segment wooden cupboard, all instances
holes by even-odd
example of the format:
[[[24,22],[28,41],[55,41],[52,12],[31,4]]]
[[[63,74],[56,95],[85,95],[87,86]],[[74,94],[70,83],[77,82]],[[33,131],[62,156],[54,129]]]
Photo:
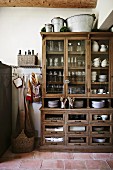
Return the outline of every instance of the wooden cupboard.
[[[112,145],[113,145],[113,101],[113,38],[113,33],[107,32],[95,32],[81,33],[67,32],[65,33],[41,33],[42,37],[42,73],[43,75],[42,92],[41,125],[41,146],[40,148],[57,150],[58,149],[68,150],[85,151],[109,152],[113,151]],[[98,51],[94,47],[94,42],[98,43]]]

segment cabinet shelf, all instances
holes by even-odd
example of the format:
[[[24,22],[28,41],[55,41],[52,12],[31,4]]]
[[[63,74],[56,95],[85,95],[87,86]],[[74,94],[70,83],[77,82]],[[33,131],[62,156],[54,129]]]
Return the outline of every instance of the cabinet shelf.
[[[50,70],[63,69],[63,66],[47,66],[48,71],[50,68]]]
[[[73,70],[84,70],[86,68],[84,67],[80,66],[82,67],[74,66],[76,67],[72,66],[67,67],[69,68],[67,69],[71,70],[75,69]]]
[[[96,55],[104,55],[102,54],[108,55],[110,53],[108,52],[91,52],[92,56],[93,54]]]
[[[101,84],[105,85],[109,83],[107,82],[91,82],[91,84],[100,85]]]
[[[91,67],[91,69],[96,70],[108,70],[110,68],[108,67]]]
[[[86,83],[83,81],[84,82],[80,81],[70,81],[72,82],[68,84],[70,85],[71,84],[76,84],[77,85],[81,84],[81,85]]]
[[[53,84],[58,85],[56,84],[60,85],[58,84],[63,84],[63,82],[58,82],[60,81],[54,82],[52,82],[48,81],[47,84]]]
[[[47,54],[50,55],[57,55],[61,54],[59,55],[64,54],[63,50],[62,52],[56,51],[47,51]]]
[[[68,51],[68,54],[74,55],[72,54],[77,55],[85,55],[85,52],[83,51],[79,52],[73,51]]]

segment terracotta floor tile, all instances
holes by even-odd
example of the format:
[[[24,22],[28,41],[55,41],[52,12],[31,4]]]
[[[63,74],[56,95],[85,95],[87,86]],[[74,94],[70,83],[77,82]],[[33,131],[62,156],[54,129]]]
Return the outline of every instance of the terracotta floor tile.
[[[68,170],[68,169],[73,170],[71,169],[76,170],[76,169],[79,170],[86,170],[87,169],[85,163],[85,161],[81,160],[65,160],[65,169]]]
[[[21,170],[21,168],[32,169],[40,168],[42,163],[42,160],[38,160],[34,159],[35,160],[31,159],[33,160],[25,160],[21,161],[20,168]]]
[[[34,152],[34,158],[37,159],[52,159],[53,157],[54,152],[41,152],[38,151]]]
[[[98,170],[96,169],[103,170],[109,170],[110,169],[106,161],[100,160],[86,160],[86,165],[88,170],[94,170],[92,169]]]
[[[110,153],[110,158],[113,159],[113,153]]]
[[[102,160],[111,159],[111,154],[109,153],[94,153],[93,156],[93,158],[97,160],[100,159]]]
[[[8,170],[10,169],[13,170],[15,167],[15,169],[19,168],[20,164],[20,161],[18,160],[13,159],[7,160],[9,159],[4,159],[0,164],[0,170],[3,170],[1,169],[5,168],[5,170],[9,169]]]
[[[89,159],[87,160],[92,159],[93,159],[93,153],[75,153],[73,154],[74,158],[74,159],[78,159],[83,160],[81,159],[86,160]]]
[[[112,160],[108,160],[106,161],[112,170],[113,170],[113,158]]]
[[[58,152],[51,152],[45,151],[47,152],[41,151],[42,152],[34,150],[33,152],[27,153],[21,153],[15,154],[17,153],[12,153],[10,149],[8,149],[0,159],[0,170],[87,170],[110,170],[112,169],[113,170],[113,153],[84,153]]]
[[[51,170],[52,169],[64,169],[64,162],[61,160],[43,160],[42,163],[42,168],[41,166],[42,169],[47,168]]]
[[[34,157],[34,150],[33,152],[25,153],[12,153],[11,150],[7,150],[9,151],[6,151],[2,157],[2,158],[13,159],[25,159],[23,158],[27,159],[25,158],[29,159],[33,159]]]
[[[73,153],[68,153],[62,152],[64,153],[54,152],[53,158],[56,159],[74,159]]]

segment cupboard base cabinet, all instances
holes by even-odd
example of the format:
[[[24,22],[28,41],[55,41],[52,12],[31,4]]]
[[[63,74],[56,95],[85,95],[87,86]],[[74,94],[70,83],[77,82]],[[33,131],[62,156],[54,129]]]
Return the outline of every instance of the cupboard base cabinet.
[[[41,131],[42,129],[42,134],[41,145],[40,149],[45,149],[60,150],[64,151],[68,150],[86,152],[113,152],[113,123],[112,121],[113,109],[107,109],[105,112],[105,109],[101,109],[101,112],[99,109],[95,111],[88,109],[84,110],[84,111],[80,109],[64,109],[63,111],[60,109],[42,109],[42,118],[41,120],[42,124]],[[103,115],[107,115],[108,116],[106,120],[101,120],[103,119],[97,118],[96,120],[97,113],[99,118],[100,117]]]
[[[41,33],[42,37],[42,73],[43,75],[42,92],[41,125],[41,144],[40,149],[48,150],[52,150],[82,152],[113,152],[113,49],[113,33],[107,32],[74,33],[70,32],[71,33]],[[95,49],[95,43],[99,47]]]

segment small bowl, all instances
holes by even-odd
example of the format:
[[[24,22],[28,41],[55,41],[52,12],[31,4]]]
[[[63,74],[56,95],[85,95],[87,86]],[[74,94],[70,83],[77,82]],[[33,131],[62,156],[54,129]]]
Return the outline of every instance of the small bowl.
[[[100,80],[101,79],[104,79],[108,76],[106,75],[99,75]]]
[[[104,130],[104,127],[94,127],[94,129],[93,127],[94,131],[100,131]]]
[[[106,139],[104,138],[93,138],[93,142],[100,143],[104,143]]]
[[[97,108],[103,108],[105,104],[104,100],[100,100],[102,101],[92,101],[92,107]]]

